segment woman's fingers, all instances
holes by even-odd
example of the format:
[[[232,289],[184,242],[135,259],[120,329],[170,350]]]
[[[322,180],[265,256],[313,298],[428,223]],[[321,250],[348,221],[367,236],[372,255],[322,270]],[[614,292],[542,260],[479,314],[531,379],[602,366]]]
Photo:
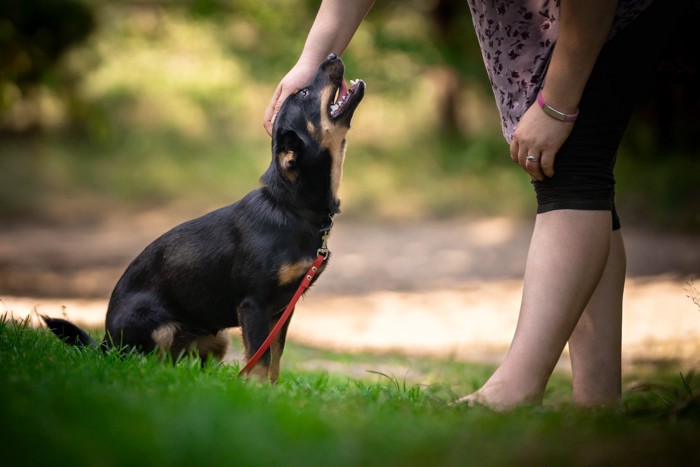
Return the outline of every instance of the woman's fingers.
[[[524,143],[521,144],[515,136],[510,147],[510,155],[512,160],[519,165],[527,173],[534,179],[539,181],[544,180],[545,174],[541,166],[542,160],[542,156],[540,151],[535,149]],[[548,159],[547,164],[551,163]]]
[[[531,151],[527,152],[524,158],[524,165],[523,167],[527,173],[529,173],[533,179],[540,181],[544,180],[544,175],[541,168],[542,156],[535,152]]]
[[[554,163],[556,155],[556,152],[543,152],[540,162],[540,168],[545,177],[553,177],[555,172],[554,171]]]
[[[511,143],[510,148],[510,156],[514,163],[519,164],[520,164],[519,159],[519,144],[516,138],[514,138]]]
[[[265,111],[263,125],[268,135],[272,136],[272,131],[274,120],[280,108],[282,100],[281,98],[282,86],[280,83],[275,91],[268,106]]]

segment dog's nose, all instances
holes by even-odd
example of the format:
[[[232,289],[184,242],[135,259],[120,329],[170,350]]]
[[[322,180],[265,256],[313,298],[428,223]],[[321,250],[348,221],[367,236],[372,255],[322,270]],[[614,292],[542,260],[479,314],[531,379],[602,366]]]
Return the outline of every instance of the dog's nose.
[[[327,60],[332,60],[337,58],[337,55],[336,54],[331,52],[327,57]]]

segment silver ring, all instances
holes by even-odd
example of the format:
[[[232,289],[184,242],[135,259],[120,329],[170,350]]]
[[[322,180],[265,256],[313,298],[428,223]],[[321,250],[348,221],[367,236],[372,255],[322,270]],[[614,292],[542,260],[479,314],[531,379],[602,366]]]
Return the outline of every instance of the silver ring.
[[[539,158],[535,156],[528,155],[526,158],[527,161],[537,163],[540,161],[540,158]]]

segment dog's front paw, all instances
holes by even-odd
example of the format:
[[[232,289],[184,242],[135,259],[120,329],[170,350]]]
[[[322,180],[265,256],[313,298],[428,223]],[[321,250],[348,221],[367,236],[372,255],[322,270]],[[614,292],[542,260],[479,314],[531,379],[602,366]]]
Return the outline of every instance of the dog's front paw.
[[[262,382],[268,382],[268,367],[261,363],[257,363],[247,374],[248,379],[253,381]]]

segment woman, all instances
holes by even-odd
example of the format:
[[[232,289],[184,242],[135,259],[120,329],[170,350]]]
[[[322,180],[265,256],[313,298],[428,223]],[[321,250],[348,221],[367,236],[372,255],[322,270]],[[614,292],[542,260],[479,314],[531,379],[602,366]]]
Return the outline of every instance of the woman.
[[[626,259],[620,225],[615,209],[613,167],[618,146],[633,109],[659,65],[669,34],[690,3],[684,0],[557,0],[469,0],[472,17],[501,116],[504,134],[510,145],[510,157],[531,177],[537,195],[538,209],[526,266],[519,319],[509,351],[502,364],[479,390],[459,401],[480,404],[501,410],[541,400],[551,373],[568,341],[572,365],[574,401],[582,407],[615,403],[621,394],[621,338],[622,304]],[[305,84],[318,64],[330,51],[342,54],[373,2],[365,1],[324,0],[298,62],[280,82],[265,113],[265,128],[270,132],[275,113],[287,95]]]

